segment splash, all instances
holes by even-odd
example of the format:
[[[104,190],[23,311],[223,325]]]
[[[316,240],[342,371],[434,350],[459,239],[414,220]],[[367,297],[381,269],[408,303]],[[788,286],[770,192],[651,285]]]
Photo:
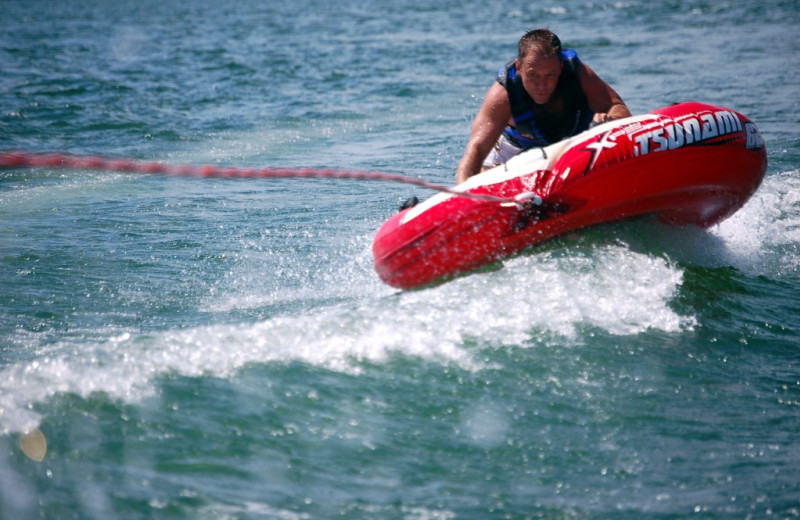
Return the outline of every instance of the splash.
[[[159,379],[170,375],[233,377],[246,363],[303,363],[358,375],[366,364],[386,364],[398,355],[479,372],[490,365],[482,349],[538,346],[542,337],[556,337],[566,343],[580,341],[586,326],[617,335],[635,335],[652,329],[676,334],[695,326],[695,317],[677,314],[669,304],[682,285],[683,273],[674,261],[729,265],[761,275],[797,271],[800,261],[796,243],[800,242],[800,179],[796,171],[769,176],[752,200],[735,216],[708,231],[658,227],[658,233],[645,233],[646,239],[626,236],[627,243],[620,242],[555,246],[506,260],[499,270],[475,273],[426,290],[396,293],[374,281],[366,252],[360,247],[353,262],[337,262],[347,273],[325,277],[312,289],[325,297],[299,315],[279,315],[251,323],[221,324],[149,334],[132,332],[118,333],[99,343],[55,345],[35,358],[6,366],[0,373],[0,432],[31,432],[40,424],[39,405],[55,395],[68,393],[88,397],[96,391],[124,402],[135,402],[155,393]],[[226,313],[238,307],[264,304],[263,286],[240,283],[222,306]],[[265,296],[283,309],[288,298],[308,303],[310,296],[301,289],[273,288],[277,293]],[[653,255],[652,250],[667,251],[665,255]],[[475,438],[492,437],[478,431]]]
[[[750,202],[734,215],[711,231],[727,245],[727,253],[722,257],[736,267],[757,274],[793,272],[797,273],[800,268],[800,201],[800,170],[794,170],[767,177],[759,190]]]
[[[677,315],[668,305],[680,285],[683,273],[665,260],[630,251],[622,245],[610,245],[576,256],[547,253],[511,259],[501,271],[474,274],[428,290],[400,293],[387,293],[358,300],[358,284],[353,284],[351,299],[302,314],[278,316],[254,323],[220,324],[148,334],[123,333],[97,344],[62,345],[41,358],[9,366],[0,373],[0,394],[3,398],[0,428],[4,432],[33,430],[41,421],[36,406],[58,393],[69,393],[87,397],[98,391],[122,402],[135,402],[155,393],[159,379],[169,375],[231,377],[246,364],[300,362],[358,376],[366,365],[386,364],[400,356],[477,372],[491,366],[491,359],[480,350],[530,345],[542,333],[558,335],[566,342],[580,340],[580,326],[600,327],[613,334],[635,334],[651,329],[675,332],[691,326],[691,319]]]
[[[213,325],[154,333],[106,332],[107,340],[92,343],[55,345],[31,359],[6,366],[0,373],[0,432],[32,432],[40,423],[39,405],[59,393],[88,397],[97,391],[122,402],[136,402],[156,392],[159,379],[170,375],[232,377],[248,363],[285,363],[298,362],[356,375],[368,365],[385,364],[400,356],[476,371],[485,370],[492,362],[485,349],[536,347],[547,337],[566,343],[582,341],[583,329],[594,328],[616,335],[635,335],[651,330],[679,333],[695,326],[695,317],[677,314],[670,304],[683,282],[683,272],[674,261],[731,265],[760,274],[797,270],[800,260],[796,245],[800,240],[800,179],[796,171],[769,176],[752,200],[730,219],[708,231],[658,227],[658,233],[626,233],[626,242],[569,243],[566,247],[552,246],[506,260],[501,269],[475,273],[426,290],[396,293],[374,280],[364,237],[347,253],[352,261],[331,263],[339,266],[311,289],[272,287],[273,293],[264,294],[265,287],[247,282],[257,278],[253,273],[236,272],[243,280],[219,305],[226,316],[230,311],[273,303],[283,314],[246,323]],[[473,431],[476,442],[490,442],[498,432]],[[305,311],[293,316],[286,301],[300,301]],[[244,266],[260,273],[259,261]],[[217,306],[207,301],[213,315]],[[314,301],[312,292],[322,296]],[[668,252],[654,255],[652,250]]]
[[[796,273],[800,266],[800,172],[796,170],[768,176],[754,195],[744,206],[728,219],[709,229],[659,227],[638,243],[650,249],[666,251],[675,261],[707,266],[730,266],[752,275],[779,276],[788,273]]]

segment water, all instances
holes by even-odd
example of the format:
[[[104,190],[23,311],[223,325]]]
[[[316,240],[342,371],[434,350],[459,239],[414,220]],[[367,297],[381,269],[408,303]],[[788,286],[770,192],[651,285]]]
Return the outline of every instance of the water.
[[[0,171],[0,518],[382,519],[789,518],[800,516],[800,249],[800,120],[797,94],[800,9],[795,2],[562,2],[522,7],[498,2],[280,2],[8,1],[0,2],[0,149],[102,154],[178,163],[337,168],[393,172],[450,184],[474,115],[496,69],[514,54],[517,37],[532,26],[547,25],[620,92],[635,114],[678,101],[697,100],[738,109],[757,123],[768,144],[770,166],[763,186],[741,211],[712,230],[670,229],[648,220],[608,225],[563,237],[482,272],[420,291],[398,292],[380,283],[372,269],[371,242],[376,230],[406,196],[429,194],[397,184],[326,180],[224,181],[43,169]],[[41,463],[24,454],[25,432],[39,430],[48,444]]]

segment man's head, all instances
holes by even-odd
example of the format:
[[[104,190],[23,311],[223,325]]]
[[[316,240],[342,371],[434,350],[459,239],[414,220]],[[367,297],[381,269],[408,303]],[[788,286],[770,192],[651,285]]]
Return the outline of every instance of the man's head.
[[[530,51],[535,49],[538,53],[544,56],[556,55],[560,57],[562,49],[560,40],[557,35],[548,29],[543,28],[529,30],[520,38],[518,46],[518,56],[519,60],[523,60]]]
[[[555,91],[563,66],[563,61],[561,43],[557,35],[547,29],[534,29],[524,34],[519,42],[519,56],[515,61],[518,72],[521,76],[524,88],[537,104],[544,104],[548,102]]]

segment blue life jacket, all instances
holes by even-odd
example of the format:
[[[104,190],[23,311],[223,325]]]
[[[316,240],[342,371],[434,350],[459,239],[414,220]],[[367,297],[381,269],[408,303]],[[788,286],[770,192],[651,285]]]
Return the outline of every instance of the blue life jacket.
[[[512,60],[497,73],[497,81],[507,89],[514,126],[508,126],[504,132],[511,143],[523,149],[545,146],[577,134],[589,128],[593,115],[581,86],[577,73],[577,67],[580,62],[576,52],[572,49],[562,50],[564,66],[553,96],[560,96],[563,101],[563,115],[558,118],[549,118],[541,115],[538,121],[533,109],[536,104],[524,88],[521,76]]]

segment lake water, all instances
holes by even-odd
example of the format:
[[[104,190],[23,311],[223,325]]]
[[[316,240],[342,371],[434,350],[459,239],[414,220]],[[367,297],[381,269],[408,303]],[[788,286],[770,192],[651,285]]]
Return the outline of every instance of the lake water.
[[[750,202],[732,218],[708,230],[667,228],[647,219],[588,229],[539,246],[488,270],[419,291],[400,292],[380,283],[372,268],[371,238],[404,198],[431,194],[397,183],[309,179],[243,180],[195,179],[41,168],[0,172],[0,517],[62,519],[395,519],[794,518],[800,515],[800,190],[800,7],[795,1],[533,2],[526,6],[490,1],[194,1],[0,1],[0,149],[104,155],[174,163],[326,168],[389,172],[450,185],[474,116],[497,69],[514,56],[518,38],[528,28],[547,25],[620,93],[635,114],[690,99],[725,106],[752,118],[766,140],[770,163],[765,181]],[[45,446],[48,450],[27,456],[21,446]]]

